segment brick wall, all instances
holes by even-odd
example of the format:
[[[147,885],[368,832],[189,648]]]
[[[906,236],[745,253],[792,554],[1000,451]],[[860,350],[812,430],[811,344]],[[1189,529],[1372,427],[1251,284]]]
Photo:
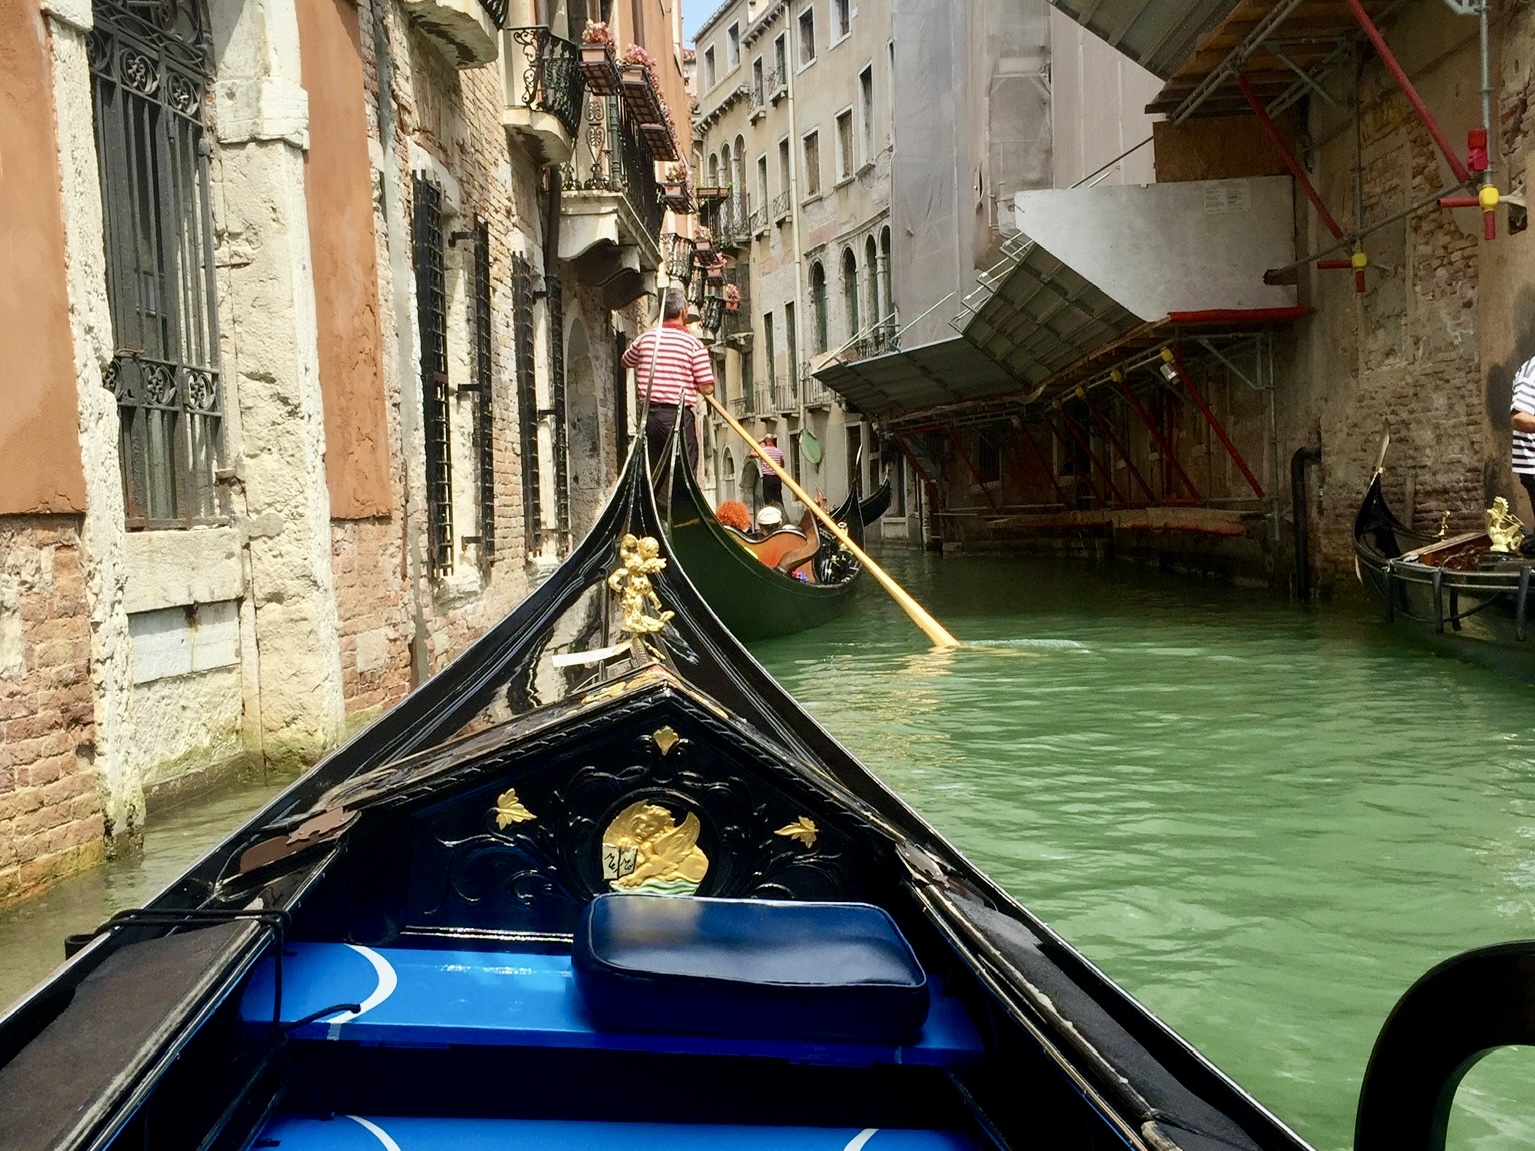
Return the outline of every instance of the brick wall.
[[[90,676],[91,638],[81,567],[77,521],[71,517],[0,517],[0,901],[102,858],[104,826],[93,761],[95,724]]]

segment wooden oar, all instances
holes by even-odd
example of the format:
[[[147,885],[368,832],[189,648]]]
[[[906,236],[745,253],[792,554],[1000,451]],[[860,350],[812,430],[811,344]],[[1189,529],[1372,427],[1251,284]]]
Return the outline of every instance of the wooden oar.
[[[959,647],[959,642],[911,596],[864,552],[818,503],[811,499],[783,468],[767,456],[759,443],[729,413],[712,394],[704,397],[709,404],[730,427],[747,442],[757,455],[788,488],[803,505],[807,507],[838,540],[875,578],[886,591],[937,647]],[[853,514],[859,514],[856,505]]]

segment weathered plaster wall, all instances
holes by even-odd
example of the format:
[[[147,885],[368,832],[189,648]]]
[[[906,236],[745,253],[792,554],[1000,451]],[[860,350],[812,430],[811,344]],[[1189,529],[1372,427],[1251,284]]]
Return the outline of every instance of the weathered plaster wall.
[[[260,662],[259,746],[267,762],[310,762],[341,735],[344,711],[338,651],[339,630],[330,560],[330,527],[315,296],[304,169],[308,111],[302,86],[297,17],[291,0],[258,8],[221,0],[211,6],[216,41],[220,46],[215,94],[215,221],[220,243],[219,299],[224,374],[230,406],[236,410],[227,447],[239,463],[242,481],[236,503],[247,542],[250,598]]]
[[[0,169],[0,267],[0,345],[24,356],[26,369],[7,373],[5,418],[0,421],[0,513],[80,512],[86,500],[73,406],[59,402],[61,391],[67,395],[75,370],[68,308],[58,150],[52,135],[38,126],[54,124],[53,83],[49,44],[37,0],[0,0],[0,139],[6,142]]]
[[[297,7],[302,57],[302,81],[308,96],[310,145],[305,154],[305,181],[317,310],[319,364],[326,440],[326,471],[333,519],[354,519],[388,514],[390,507],[389,449],[384,404],[377,285],[378,267],[358,8],[349,0],[299,0]]]

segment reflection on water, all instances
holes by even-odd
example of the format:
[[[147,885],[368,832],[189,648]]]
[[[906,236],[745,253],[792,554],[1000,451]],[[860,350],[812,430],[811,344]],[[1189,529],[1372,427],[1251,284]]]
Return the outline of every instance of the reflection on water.
[[[293,778],[256,773],[240,777],[225,786],[172,809],[152,812],[142,850],[127,852],[103,866],[62,880],[35,898],[0,911],[0,1011],[63,961],[63,938],[72,933],[90,931],[118,911],[143,905],[230,833]]]
[[[1308,611],[1254,593],[1155,573],[1005,560],[914,557],[894,560],[895,574],[965,645],[936,652],[876,587],[864,588],[854,615],[813,632],[758,646],[758,656],[834,732],[976,862],[1321,1149],[1348,1147],[1359,1080],[1378,1029],[1398,995],[1429,966],[1466,947],[1531,934],[1535,881],[1535,686],[1430,652],[1387,627],[1364,605]],[[1452,1146],[1482,1151],[1531,1145],[1530,1062],[1509,1058],[1477,1068],[1457,1103]]]

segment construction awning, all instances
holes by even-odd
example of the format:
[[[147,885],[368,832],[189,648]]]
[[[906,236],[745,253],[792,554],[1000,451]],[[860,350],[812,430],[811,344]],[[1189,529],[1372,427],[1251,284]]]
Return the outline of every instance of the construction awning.
[[[1052,0],[1054,7],[1160,78],[1166,79],[1173,75],[1196,48],[1204,34],[1217,25],[1237,6],[1237,0]]]
[[[816,370],[814,376],[866,415],[885,416],[1017,391],[1020,382],[965,338],[958,337],[850,362],[835,360]]]
[[[1264,283],[1264,272],[1293,260],[1293,197],[1288,176],[1249,179],[1018,193],[1013,211],[1021,236],[1009,245],[1010,260],[983,276],[983,291],[966,299],[967,314],[956,321],[964,336],[870,359],[829,363],[814,371],[816,378],[866,413],[902,423],[929,418],[947,419],[1027,403],[1108,361],[1153,347],[1181,328],[1245,328],[1295,316],[1295,287]]]

